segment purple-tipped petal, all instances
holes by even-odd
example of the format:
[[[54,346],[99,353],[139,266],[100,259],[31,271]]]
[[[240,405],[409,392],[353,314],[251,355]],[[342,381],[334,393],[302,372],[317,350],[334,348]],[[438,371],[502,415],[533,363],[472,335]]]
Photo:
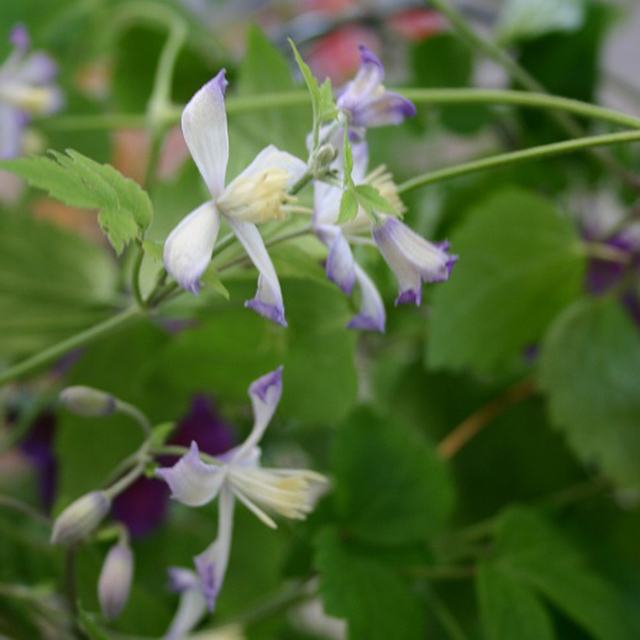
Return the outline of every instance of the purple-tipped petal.
[[[200,278],[209,265],[220,226],[221,218],[220,214],[213,202],[209,201],[205,203],[186,216],[174,229],[165,242],[163,257],[166,271],[179,283],[182,288],[195,294],[199,292]]]
[[[200,580],[200,587],[210,613],[214,611],[216,601],[222,587],[226,573],[231,549],[235,500],[232,491],[227,487],[221,491],[219,503],[219,512],[218,535],[215,541],[203,552],[194,559],[195,564]]]
[[[336,105],[340,108],[350,112],[360,103],[368,99],[378,88],[382,83],[384,79],[384,67],[378,58],[365,46],[360,45],[361,65],[359,70],[354,79],[350,82],[339,92]]]
[[[173,466],[169,468],[163,468],[156,470],[156,475],[168,484],[173,498],[186,505],[195,507],[205,505],[217,496],[224,482],[225,476],[221,468],[204,463],[200,458],[198,447],[196,443],[192,442],[189,452],[185,455]]]
[[[385,92],[359,104],[352,111],[352,121],[353,126],[367,128],[401,124],[405,119],[414,117],[416,114],[416,107],[412,102],[400,94],[393,92],[385,91]]]
[[[351,294],[356,281],[355,262],[350,246],[339,227],[328,225],[317,225],[316,230],[317,234],[329,249],[326,268],[327,278],[339,286],[347,296]]]
[[[347,328],[354,329],[384,332],[386,323],[386,315],[383,302],[376,286],[363,269],[355,262],[355,273],[360,289],[361,295],[360,312],[347,324]]]
[[[224,188],[225,178],[229,154],[227,120],[224,99],[224,94],[228,83],[225,78],[224,68],[210,81],[199,90],[185,107],[182,116],[182,128],[185,141],[194,160],[214,199],[220,196]]]
[[[394,218],[386,217],[383,223],[373,229],[373,237],[385,260],[393,271],[398,281],[400,293],[395,305],[413,303],[419,305],[421,301],[421,282],[442,282],[448,279],[457,257],[449,254],[439,246],[429,242],[417,234],[401,222]]]
[[[282,375],[283,367],[279,366],[276,370],[264,375],[252,383],[249,388],[249,392],[254,414],[254,425],[249,436],[241,445],[231,452],[231,460],[236,462],[255,455],[255,450],[274,414],[279,403],[282,393]]]
[[[179,587],[172,589],[181,592],[179,606],[169,628],[163,637],[163,640],[183,640],[190,631],[194,629],[204,616],[206,612],[206,603],[200,588],[199,578],[195,573],[186,569],[171,568],[170,573],[170,579],[174,587]]]
[[[261,315],[283,326],[287,327],[281,290],[277,275],[257,227],[252,223],[228,220],[229,224],[255,266],[259,270],[258,286],[255,298],[246,302],[245,306],[251,308]]]

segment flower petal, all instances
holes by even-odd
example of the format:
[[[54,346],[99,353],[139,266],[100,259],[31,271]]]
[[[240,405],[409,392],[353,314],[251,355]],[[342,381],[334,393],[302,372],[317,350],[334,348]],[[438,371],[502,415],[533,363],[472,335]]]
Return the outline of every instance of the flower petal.
[[[49,83],[55,79],[58,73],[58,67],[54,60],[47,54],[41,51],[36,51],[29,55],[21,62],[20,66],[16,69],[15,80],[23,83],[39,85]]]
[[[373,237],[384,258],[395,274],[399,284],[400,294],[396,301],[396,305],[410,303],[421,304],[421,282],[439,282],[447,280],[457,259],[446,252],[448,244],[434,244],[427,241],[395,218],[386,217],[383,223],[373,229]]]
[[[18,157],[21,153],[23,132],[27,122],[27,119],[21,111],[10,106],[0,104],[0,159],[8,159]]]
[[[221,218],[220,214],[212,201],[208,201],[186,216],[174,229],[166,240],[164,248],[164,265],[167,272],[179,283],[181,287],[195,294],[199,292],[199,279],[209,265],[220,226]]]
[[[189,453],[183,456],[173,467],[157,469],[155,474],[165,481],[170,487],[173,498],[188,506],[201,506],[213,500],[220,491],[225,479],[225,474],[223,468],[204,463],[200,458],[198,447],[194,440],[191,444]]]
[[[214,610],[216,600],[223,584],[228,564],[231,547],[233,524],[233,517],[235,501],[232,490],[224,486],[220,494],[219,507],[219,514],[218,537],[207,549],[195,558],[195,564],[200,578],[202,591],[210,613]]]
[[[178,608],[169,628],[163,637],[163,640],[183,640],[188,633],[200,622],[206,612],[207,605],[204,597],[195,579],[195,574],[188,572],[193,575],[194,581],[194,585],[181,590],[182,592]],[[186,569],[180,569],[181,572],[186,572]]]
[[[337,102],[338,107],[350,111],[362,101],[367,99],[380,85],[384,79],[384,67],[378,58],[366,47],[362,45],[360,47],[361,61],[361,65],[359,70],[354,79],[349,83],[339,92]]]
[[[342,193],[341,189],[335,186],[319,181],[314,182],[314,209],[313,222],[317,225],[334,225],[337,221],[339,216]]]
[[[229,152],[227,121],[224,99],[224,95],[227,84],[224,68],[208,83],[200,89],[186,106],[182,115],[182,128],[185,140],[192,156],[214,199],[222,193],[224,187],[226,170],[228,162]]]
[[[269,145],[260,151],[254,159],[227,187],[227,189],[231,188],[235,182],[254,176],[269,169],[281,169],[289,174],[288,187],[292,186],[296,182],[306,173],[307,169],[306,163],[290,153],[280,150],[273,145]]]
[[[255,299],[245,302],[245,306],[251,308],[261,315],[283,326],[287,326],[284,309],[282,294],[277,275],[257,227],[251,223],[227,219],[227,221],[236,235],[259,272],[258,287]]]
[[[379,95],[365,101],[353,110],[352,125],[359,127],[376,127],[388,125],[398,125],[402,123],[404,119],[416,116],[416,107],[412,102],[400,94],[393,92],[385,91]]]
[[[316,231],[321,239],[329,249],[326,267],[327,278],[339,286],[347,296],[351,294],[356,280],[355,263],[351,249],[340,228],[332,225],[316,225]]]
[[[386,315],[383,302],[377,287],[364,270],[355,262],[355,275],[360,288],[361,296],[361,305],[360,312],[348,323],[347,327],[351,329],[371,330],[375,331],[384,332],[386,323]]]
[[[279,403],[282,393],[282,375],[283,367],[281,366],[275,370],[260,377],[251,384],[248,391],[252,404],[254,416],[254,425],[247,439],[238,447],[232,451],[229,464],[237,464],[255,457],[256,448],[272,418]]]

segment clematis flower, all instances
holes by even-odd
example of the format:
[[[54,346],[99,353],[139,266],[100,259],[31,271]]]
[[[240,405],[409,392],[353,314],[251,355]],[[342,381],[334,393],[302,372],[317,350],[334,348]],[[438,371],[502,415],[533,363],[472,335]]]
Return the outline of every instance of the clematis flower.
[[[194,559],[201,583],[201,587],[209,609],[213,610],[225,577],[231,546],[234,507],[236,498],[267,525],[274,528],[276,524],[271,516],[276,514],[293,519],[303,519],[312,509],[312,488],[326,481],[323,476],[308,470],[276,469],[264,468],[259,465],[261,452],[258,446],[279,402],[282,391],[282,367],[256,380],[249,389],[254,415],[254,426],[248,438],[241,444],[217,459],[218,465],[202,461],[197,443],[192,442],[190,451],[172,467],[160,469],[156,472],[169,486],[173,497],[181,503],[195,507],[204,505],[219,497],[218,535],[211,545]]]
[[[381,297],[374,284],[355,261],[350,244],[372,241],[365,237],[370,234],[385,260],[394,272],[398,281],[400,291],[395,305],[412,302],[421,304],[421,282],[440,282],[448,279],[457,258],[447,253],[448,243],[435,244],[428,242],[392,215],[377,213],[379,222],[374,223],[360,206],[354,219],[342,224],[338,224],[342,192],[339,187],[317,181],[315,185],[314,227],[318,237],[328,246],[327,277],[349,295],[357,282],[361,291],[361,312],[347,324],[349,328],[385,331],[385,312]],[[353,156],[352,178],[355,184],[371,184],[390,204],[398,217],[405,209],[392,178],[383,165],[367,175],[368,153],[366,142],[361,140],[352,142]],[[335,169],[340,173],[343,161],[339,154]]]
[[[26,27],[18,26],[11,31],[10,41],[14,48],[12,52],[0,68],[0,158],[11,158],[20,155],[22,150],[23,132],[32,116],[45,115],[53,113],[62,107],[63,99],[61,91],[54,83],[57,73],[57,66],[50,56],[40,50],[29,54],[30,40]]]
[[[185,108],[182,115],[182,128],[187,146],[213,198],[201,205],[182,220],[167,238],[164,249],[164,262],[166,270],[184,289],[198,294],[200,278],[210,262],[222,219],[226,220],[259,272],[258,289],[255,298],[244,304],[275,322],[286,326],[282,294],[276,273],[256,225],[274,220],[282,220],[291,209],[294,198],[286,192],[307,170],[306,164],[299,159],[271,145],[262,150],[244,171],[225,187],[225,175],[229,156],[227,122],[224,99],[227,83],[224,70],[198,91]]]
[[[378,58],[364,45],[360,45],[361,65],[359,70],[354,79],[345,85],[339,92],[337,96],[337,107],[347,114],[351,126],[357,128],[366,128],[400,124],[407,118],[415,116],[416,108],[414,104],[402,95],[386,90],[382,83],[384,79],[384,67]]]

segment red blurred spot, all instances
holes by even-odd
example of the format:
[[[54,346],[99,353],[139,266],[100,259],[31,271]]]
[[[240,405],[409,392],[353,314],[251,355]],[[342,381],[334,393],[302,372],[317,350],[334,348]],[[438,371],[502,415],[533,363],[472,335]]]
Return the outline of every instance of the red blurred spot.
[[[389,19],[389,26],[396,34],[405,39],[411,41],[420,41],[442,32],[448,28],[448,23],[442,15],[434,11],[426,9],[412,9],[400,12]]]
[[[368,29],[358,26],[348,26],[327,35],[317,40],[307,51],[307,58],[310,66],[315,75],[321,79],[329,77],[334,85],[339,85],[350,79],[357,71],[360,65],[359,45],[363,44],[376,53],[380,48],[379,42],[375,34]]]

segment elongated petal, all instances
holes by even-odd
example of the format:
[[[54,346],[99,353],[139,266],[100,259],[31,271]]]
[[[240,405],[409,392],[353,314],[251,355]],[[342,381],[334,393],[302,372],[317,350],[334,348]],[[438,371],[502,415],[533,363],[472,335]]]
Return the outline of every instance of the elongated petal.
[[[386,91],[382,93],[364,101],[353,109],[352,124],[358,127],[376,127],[390,125],[398,125],[402,123],[404,119],[414,117],[416,113],[416,107],[412,102],[403,96],[394,92]]]
[[[329,249],[326,267],[327,278],[339,286],[347,295],[351,294],[356,280],[355,263],[351,249],[340,228],[332,225],[316,225],[316,232]]]
[[[22,62],[16,71],[15,80],[23,83],[39,85],[49,83],[55,79],[58,73],[58,67],[54,60],[47,53],[40,51],[36,51],[26,57]]]
[[[354,79],[343,88],[339,93],[337,103],[340,108],[350,110],[359,103],[364,100],[376,90],[384,80],[384,67],[378,58],[366,47],[362,45],[360,47],[361,61],[361,65],[359,70]]]
[[[386,323],[386,316],[383,302],[379,292],[374,283],[363,269],[355,262],[355,275],[360,288],[361,298],[360,312],[348,323],[347,327],[351,329],[370,330],[384,332]]]
[[[384,258],[394,272],[399,284],[400,293],[395,305],[410,303],[421,304],[421,282],[439,282],[447,280],[458,257],[447,254],[448,244],[431,244],[395,218],[387,217],[382,224],[373,229],[373,237]]]
[[[200,89],[186,106],[182,115],[182,128],[186,143],[194,160],[214,199],[222,193],[224,186],[229,154],[227,120],[224,99],[227,84],[224,68],[218,75]]]
[[[322,182],[316,181],[314,184],[314,212],[313,221],[316,226],[323,225],[333,225],[337,222],[339,215],[342,190],[335,186]]]
[[[195,294],[199,292],[199,284],[200,278],[209,265],[220,226],[221,217],[215,205],[210,201],[200,206],[184,218],[174,229],[166,240],[164,250],[164,263],[166,271],[185,289]]]
[[[259,272],[257,293],[254,299],[245,302],[245,306],[251,308],[261,315],[283,326],[287,326],[284,309],[282,294],[277,275],[257,227],[251,223],[228,220],[229,224]]]
[[[191,443],[190,452],[183,456],[173,467],[157,469],[155,474],[169,484],[173,498],[188,506],[201,506],[213,500],[219,492],[224,482],[225,474],[222,468],[204,463],[200,458],[198,447],[195,441]]]
[[[260,151],[251,163],[229,184],[227,188],[231,188],[234,183],[244,178],[252,177],[270,169],[283,169],[289,176],[287,186],[291,186],[307,172],[307,164],[295,156],[287,152],[279,150],[275,145],[269,145]]]
[[[194,573],[185,569],[170,569],[171,581],[174,582],[174,572],[180,572],[180,588],[173,589],[181,592],[181,596],[178,608],[169,628],[163,637],[163,640],[183,640],[190,631],[195,628],[205,615],[207,607],[205,599],[201,591],[198,578]],[[190,576],[188,583],[185,577]]]
[[[224,486],[220,494],[218,537],[206,550],[195,558],[195,564],[200,578],[202,591],[209,611],[213,613],[218,595],[222,587],[228,564],[231,547],[233,524],[233,517],[235,501],[232,491]]]

